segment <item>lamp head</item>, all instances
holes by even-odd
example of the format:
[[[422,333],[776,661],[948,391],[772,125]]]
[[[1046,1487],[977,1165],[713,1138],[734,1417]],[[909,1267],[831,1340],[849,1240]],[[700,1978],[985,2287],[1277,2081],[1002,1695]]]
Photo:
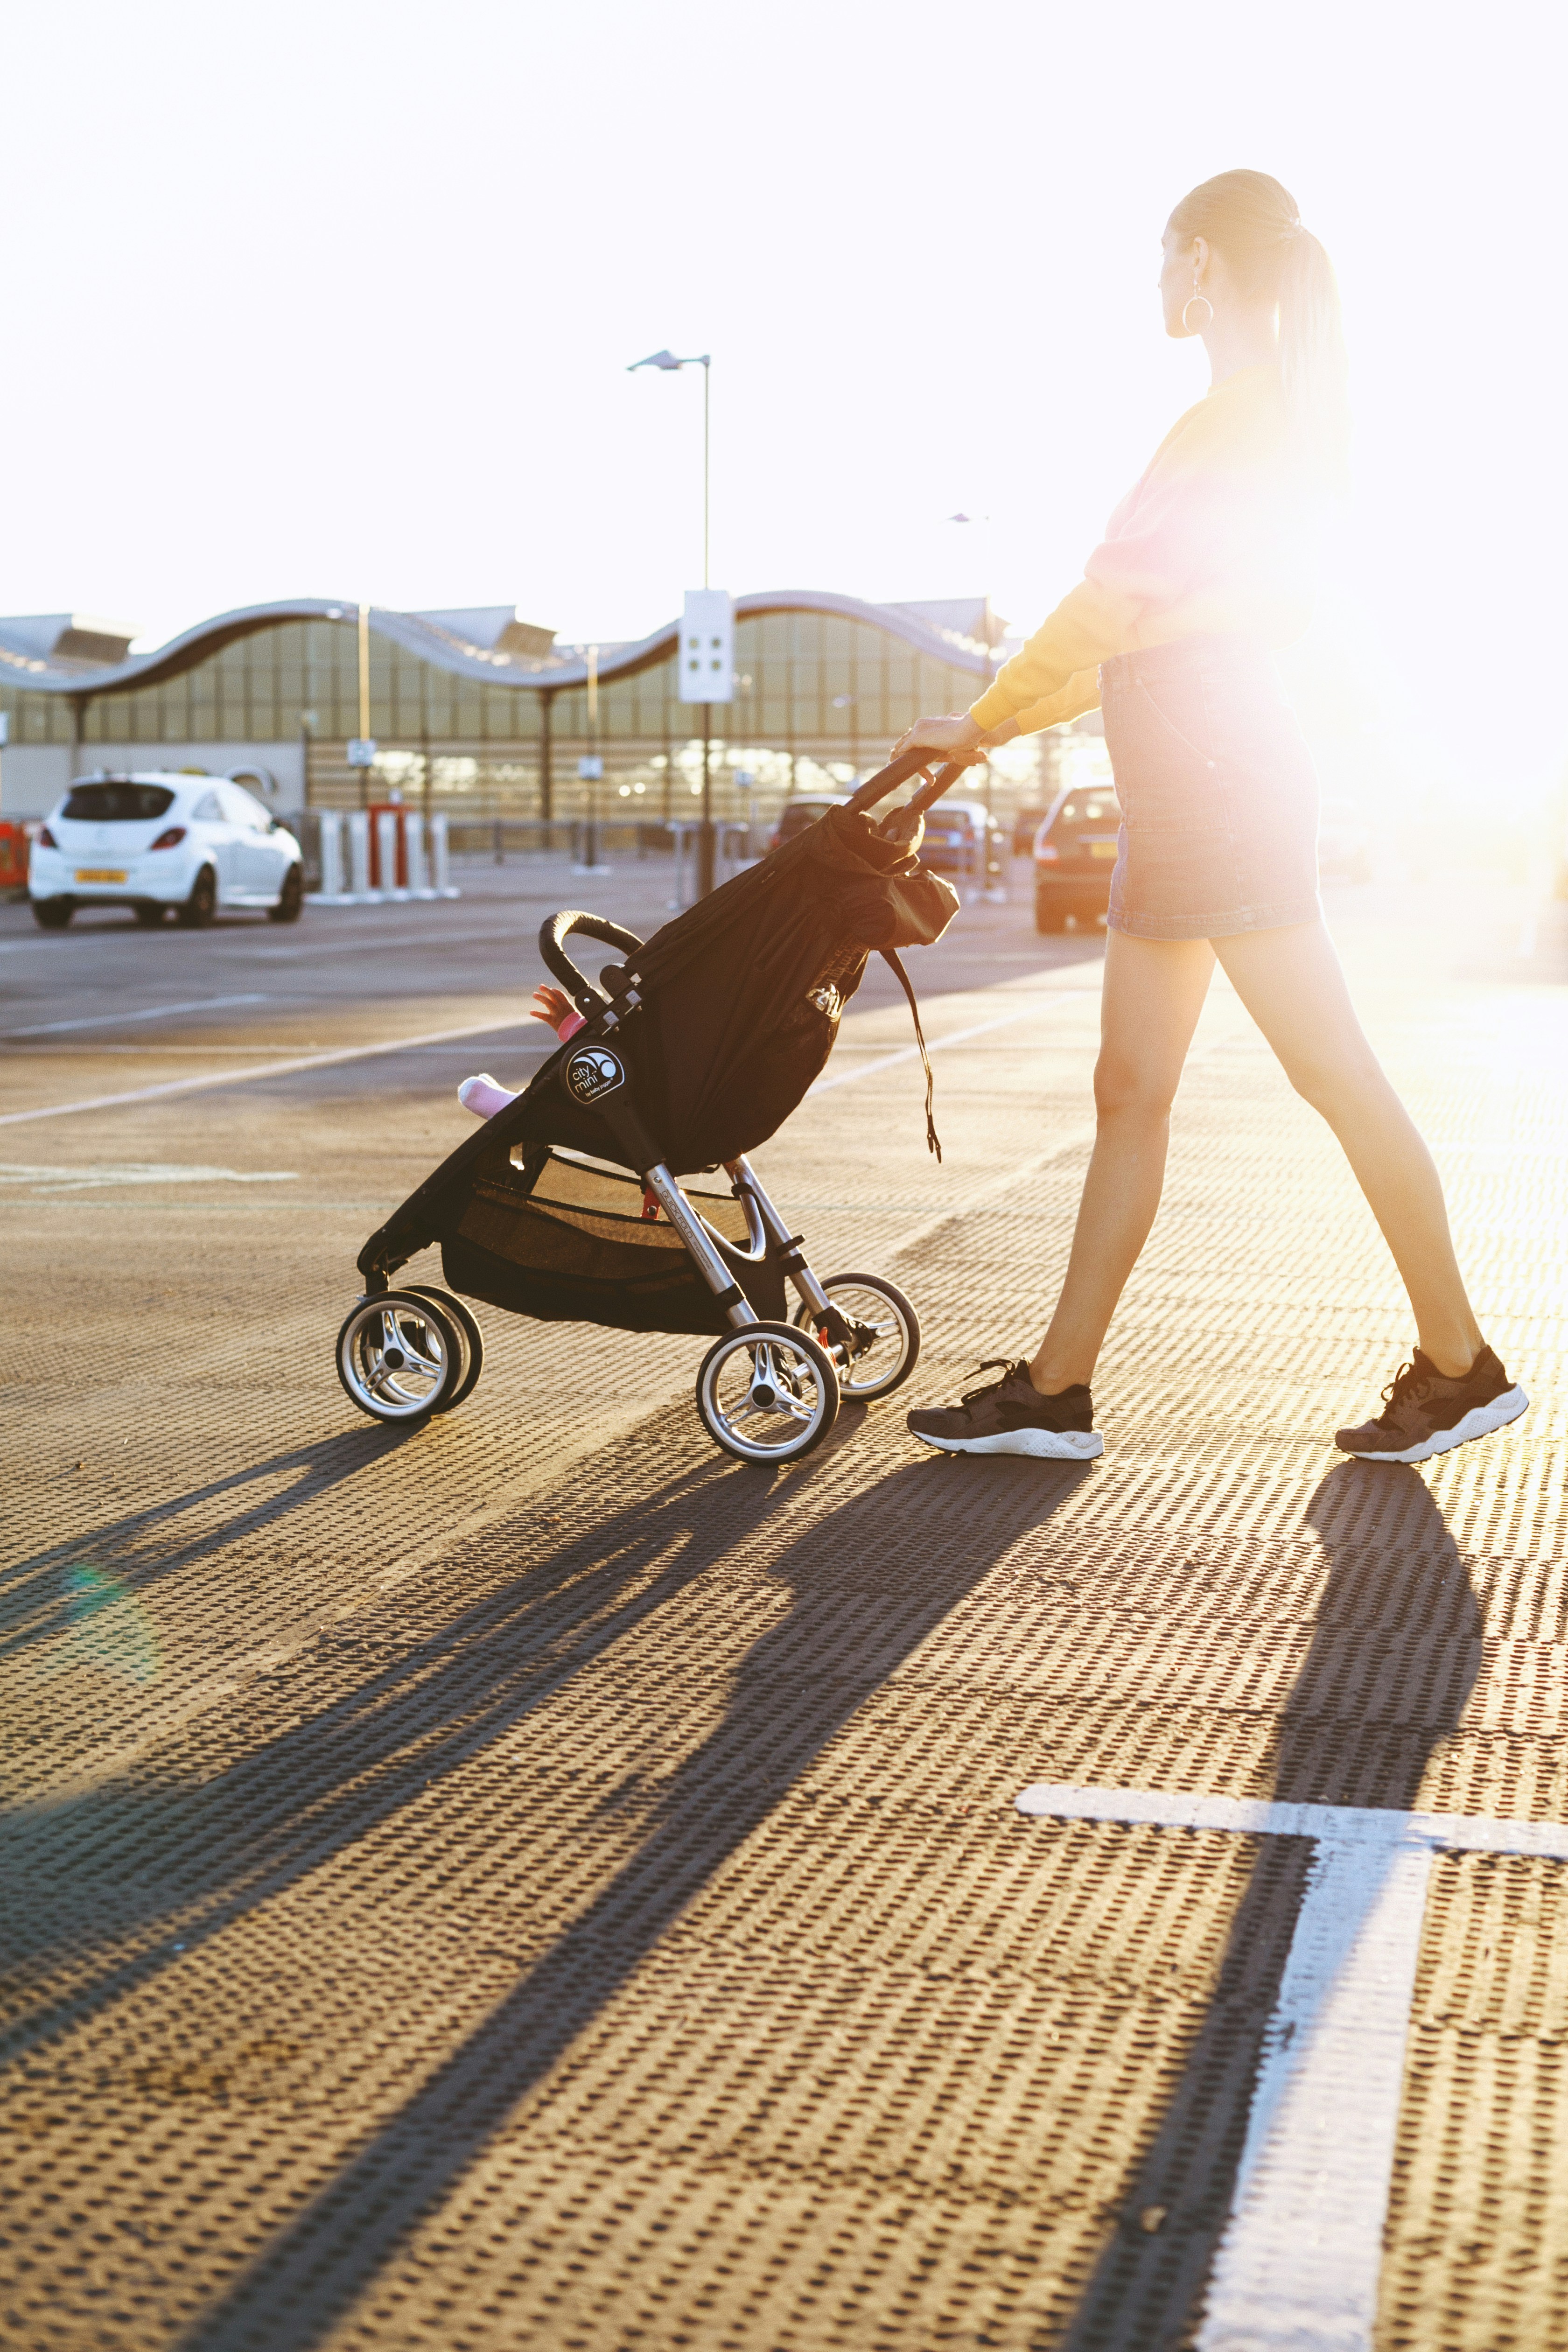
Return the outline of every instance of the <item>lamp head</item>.
[[[678,371],[683,362],[668,350],[665,349],[628,365],[627,372],[634,372],[637,369],[647,366],[653,366],[664,371]]]

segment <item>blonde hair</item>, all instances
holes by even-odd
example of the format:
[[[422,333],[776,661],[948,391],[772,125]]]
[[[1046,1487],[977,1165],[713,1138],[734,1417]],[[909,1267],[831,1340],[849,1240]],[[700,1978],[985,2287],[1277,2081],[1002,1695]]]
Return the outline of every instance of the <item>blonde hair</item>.
[[[1338,485],[1346,475],[1350,426],[1346,358],[1339,290],[1331,259],[1319,239],[1302,226],[1294,199],[1276,179],[1257,171],[1236,170],[1218,174],[1192,190],[1173,211],[1168,226],[1181,237],[1203,236],[1223,257],[1247,299],[1272,301],[1278,307],[1281,375],[1288,416],[1302,455],[1325,482]]]

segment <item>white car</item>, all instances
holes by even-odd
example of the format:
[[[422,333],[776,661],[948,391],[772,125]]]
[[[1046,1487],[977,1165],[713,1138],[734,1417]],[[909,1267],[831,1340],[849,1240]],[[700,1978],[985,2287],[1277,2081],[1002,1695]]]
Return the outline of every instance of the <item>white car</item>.
[[[160,925],[172,908],[181,925],[196,929],[211,923],[219,908],[259,908],[277,923],[297,920],[302,906],[304,873],[300,844],[247,791],[224,778],[155,772],[79,779],[47,819],[32,847],[27,887],[36,921],[46,929],[63,929],[79,906],[129,906],[140,924]]]

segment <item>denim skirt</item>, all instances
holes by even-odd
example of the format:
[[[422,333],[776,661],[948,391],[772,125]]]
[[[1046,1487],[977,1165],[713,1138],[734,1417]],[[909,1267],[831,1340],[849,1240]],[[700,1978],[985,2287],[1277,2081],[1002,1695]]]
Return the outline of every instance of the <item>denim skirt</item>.
[[[1310,921],[1320,914],[1317,869],[1318,786],[1310,756],[1268,647],[1249,635],[1193,636],[1116,656],[1100,668],[1106,741],[1121,813],[1119,850],[1110,887],[1108,926],[1132,937],[1158,940],[1214,938]]]

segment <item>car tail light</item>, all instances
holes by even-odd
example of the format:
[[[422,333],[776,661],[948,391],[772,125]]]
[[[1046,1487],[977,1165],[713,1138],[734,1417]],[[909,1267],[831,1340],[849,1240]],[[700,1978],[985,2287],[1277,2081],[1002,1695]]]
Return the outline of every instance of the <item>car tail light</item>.
[[[186,827],[176,825],[165,829],[150,845],[153,851],[174,847],[185,838]]]
[[[58,849],[58,845],[49,828],[46,824],[41,829],[37,837],[37,846],[49,849]]]
[[[1035,854],[1037,863],[1049,863],[1059,862],[1060,852],[1053,844],[1047,842],[1037,845]]]

